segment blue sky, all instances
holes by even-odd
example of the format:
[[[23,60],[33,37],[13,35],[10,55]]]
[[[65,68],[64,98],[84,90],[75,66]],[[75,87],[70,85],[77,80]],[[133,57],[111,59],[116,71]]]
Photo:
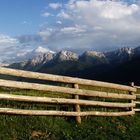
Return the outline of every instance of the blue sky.
[[[45,10],[52,1],[52,0],[1,0],[0,9],[0,15],[1,19],[0,26],[0,32],[4,34],[14,35],[27,34],[32,34],[38,31],[41,24],[47,21],[49,20],[47,19],[40,15],[42,14]],[[53,4],[54,3],[57,2],[64,3],[67,1],[65,0],[53,0]],[[53,9],[48,8],[49,13],[50,12],[55,12],[51,10]],[[52,22],[50,18],[49,21],[50,22]]]
[[[32,33],[30,34],[37,32],[39,28],[39,25],[43,23],[46,19],[41,16],[40,16],[42,11],[43,11],[48,4],[50,2],[47,0],[1,0],[0,9],[0,15],[1,19],[0,26],[0,32],[4,34],[14,35],[27,34]]]
[[[124,47],[126,46],[131,47],[135,47],[140,44],[140,6],[138,0],[88,0],[1,0],[0,9],[0,47],[5,46],[16,45],[20,43],[19,37],[24,36],[25,44],[31,39],[33,41],[32,35],[42,39],[42,44],[43,44],[50,49],[55,50],[67,49],[68,50],[100,50],[111,49],[117,47]],[[34,39],[34,43],[38,43],[37,40]]]

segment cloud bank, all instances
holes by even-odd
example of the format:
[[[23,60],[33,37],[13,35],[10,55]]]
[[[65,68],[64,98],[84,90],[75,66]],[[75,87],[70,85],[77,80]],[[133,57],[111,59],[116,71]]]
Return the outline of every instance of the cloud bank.
[[[18,39],[14,38],[11,37],[6,35],[0,34],[0,48],[11,46],[14,46],[18,44],[19,43]]]
[[[135,47],[140,45],[140,5],[137,3],[128,3],[123,1],[97,0],[71,0],[67,2],[69,3],[64,4],[60,11],[55,15],[55,19],[53,24],[49,24],[49,23],[40,30],[39,34],[50,48],[54,50],[68,49],[75,50],[88,50],[86,49],[101,50],[112,49],[118,47]],[[51,4],[49,5],[55,9],[60,6],[57,2],[57,5]]]
[[[36,44],[45,46],[51,50],[56,51],[64,50],[68,50],[82,52],[86,50],[109,51],[107,50],[115,49],[121,47],[135,47],[140,46],[140,3],[132,0],[131,3],[126,0],[70,0],[65,3],[59,3],[61,2],[54,3],[50,3],[42,9],[41,13],[41,17],[46,20],[40,27],[39,31],[35,34],[31,35],[22,35],[14,38],[9,36],[4,35],[0,35],[0,48],[10,46],[25,46],[21,44],[27,44],[33,48]]]

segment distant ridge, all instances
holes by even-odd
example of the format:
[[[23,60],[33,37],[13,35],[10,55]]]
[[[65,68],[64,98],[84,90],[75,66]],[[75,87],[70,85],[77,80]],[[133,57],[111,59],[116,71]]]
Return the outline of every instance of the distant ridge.
[[[108,52],[102,52],[104,53],[93,51],[87,51],[85,52],[81,55],[79,55],[70,51],[61,51],[57,53],[53,53],[49,52],[42,54],[39,55],[29,60],[18,63],[14,63],[9,66],[9,67],[13,68],[26,70],[35,71],[46,73],[58,74],[63,75],[72,76],[90,79],[102,80],[105,81],[121,83],[125,83],[133,81],[139,83],[140,83],[140,73],[139,75],[140,67],[140,47],[138,47],[133,49],[131,48],[124,48],[118,49],[114,51]]]

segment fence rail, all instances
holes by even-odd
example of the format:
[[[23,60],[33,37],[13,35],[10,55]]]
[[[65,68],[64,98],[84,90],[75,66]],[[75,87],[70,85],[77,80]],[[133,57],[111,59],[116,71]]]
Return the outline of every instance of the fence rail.
[[[81,89],[68,88],[68,87],[52,86],[43,84],[39,84],[33,83],[23,82],[7,80],[0,80],[0,86],[7,87],[23,89],[29,89],[45,91],[54,92],[59,92],[67,94],[79,95],[84,96],[101,97],[110,98],[127,99],[134,99],[137,97],[134,95],[121,94],[113,93],[103,92]]]
[[[126,107],[134,107],[135,105],[135,103],[117,103],[96,101],[83,100],[71,99],[58,98],[38,97],[28,96],[16,95],[4,94],[0,94],[0,100],[7,100],[20,101],[33,102],[48,103],[64,104],[75,104],[89,106],[96,106],[111,107],[125,108]]]
[[[71,87],[64,87],[55,85],[51,85],[35,83],[24,82],[9,80],[0,79],[0,85],[1,87],[5,87],[23,89],[28,89],[53,92],[66,94],[75,96],[72,98],[74,99],[61,98],[41,97],[35,96],[31,96],[17,95],[0,93],[0,100],[7,100],[12,101],[25,102],[40,103],[62,105],[60,104],[73,105],[75,106],[73,110],[74,111],[67,111],[45,110],[26,110],[22,109],[4,108],[0,108],[0,114],[4,114],[27,115],[40,115],[67,116],[75,116],[78,123],[81,123],[81,117],[84,116],[118,116],[133,115],[138,109],[134,108],[138,103],[139,105],[138,101],[134,101],[138,95],[134,93],[138,90],[137,89],[134,85],[129,86],[104,82],[97,81],[93,80],[88,80],[77,78],[47,74],[12,69],[8,68],[0,67],[0,74],[4,75],[8,75],[27,78],[43,80],[59,82],[65,83],[74,85]],[[90,90],[84,89],[80,89],[79,85],[83,85],[90,86],[99,87],[108,89],[109,88],[117,90],[122,90],[127,92],[124,93],[119,93],[112,92],[98,91],[94,89]],[[113,109],[110,111],[106,111],[104,112],[99,110],[99,111],[93,110],[95,111],[81,111],[81,106],[94,106],[106,108],[111,108]],[[116,108],[122,108],[126,110],[124,111],[112,111]],[[98,100],[98,98],[109,99],[109,101],[104,101]],[[92,99],[84,98],[83,100],[83,97],[93,97],[97,99]]]
[[[124,85],[116,84],[105,82],[98,81],[92,80],[85,80],[85,79],[69,77],[65,76],[61,76],[49,74],[45,74],[36,72],[25,71],[21,70],[10,69],[2,67],[0,67],[0,74],[15,76],[27,78],[31,78],[35,79],[46,80],[58,82],[68,83],[73,84],[71,83],[76,84],[85,85],[101,87],[107,88],[111,88],[116,89],[123,90],[136,92],[136,88],[129,86]]]
[[[0,113],[3,114],[19,115],[24,115],[31,116],[29,115],[33,116],[31,115],[38,116],[48,116],[52,115],[53,116],[75,116],[73,117],[80,116],[124,116],[133,115],[136,113],[133,111],[117,112],[104,112],[94,111],[78,112],[58,111],[53,111],[37,110],[28,110],[18,109],[4,108],[0,108]]]
[[[138,107],[140,104],[140,94],[135,94],[136,96],[136,102],[135,100],[136,107],[134,109],[135,112],[140,112],[140,107]],[[140,86],[135,86],[135,88],[140,89]]]

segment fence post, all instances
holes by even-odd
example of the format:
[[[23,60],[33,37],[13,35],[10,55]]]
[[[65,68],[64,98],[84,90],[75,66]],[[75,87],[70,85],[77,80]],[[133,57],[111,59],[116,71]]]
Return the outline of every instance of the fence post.
[[[75,107],[74,107],[76,112],[80,112],[80,105],[76,104]],[[79,124],[81,124],[81,117],[80,116],[76,116],[76,122]],[[79,85],[78,84],[74,84],[73,87],[77,89],[79,89]],[[74,99],[80,100],[79,99],[79,95],[74,95]]]
[[[135,93],[131,91],[130,93],[129,91],[129,94],[134,95]],[[134,87],[134,82],[131,82],[131,86]],[[134,107],[131,107],[131,111],[134,111]],[[134,100],[132,98],[131,103],[134,103]],[[133,116],[133,115],[132,114],[132,116]]]

